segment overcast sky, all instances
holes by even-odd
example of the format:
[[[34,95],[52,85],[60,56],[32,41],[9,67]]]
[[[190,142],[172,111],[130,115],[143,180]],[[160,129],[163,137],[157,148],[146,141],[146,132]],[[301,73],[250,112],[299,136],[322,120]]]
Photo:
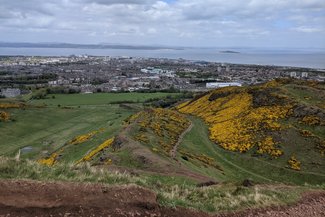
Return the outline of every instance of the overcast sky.
[[[58,42],[81,43],[113,43],[151,45],[210,46],[216,47],[229,46],[278,47],[306,47],[325,48],[325,0],[164,0],[160,1],[152,0],[0,0],[0,41],[11,42]]]

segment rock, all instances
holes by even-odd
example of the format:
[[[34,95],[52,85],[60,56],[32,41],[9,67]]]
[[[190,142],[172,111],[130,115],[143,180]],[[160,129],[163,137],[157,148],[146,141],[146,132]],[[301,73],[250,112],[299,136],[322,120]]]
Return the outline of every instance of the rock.
[[[204,187],[208,186],[217,185],[218,183],[219,182],[211,181],[207,181],[209,182],[205,182],[199,183],[195,186],[200,187]]]
[[[242,186],[246,187],[250,187],[254,186],[253,182],[249,179],[245,179],[242,183]]]

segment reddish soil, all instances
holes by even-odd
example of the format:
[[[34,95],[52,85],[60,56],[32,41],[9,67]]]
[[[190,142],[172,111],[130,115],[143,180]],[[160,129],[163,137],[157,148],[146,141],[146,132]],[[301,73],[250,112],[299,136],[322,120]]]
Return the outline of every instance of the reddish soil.
[[[0,181],[0,216],[38,217],[53,216],[112,216],[123,216],[134,217],[138,216],[159,217],[179,217],[184,216],[188,217],[211,216],[204,213],[182,208],[173,209],[173,208],[160,207],[157,202],[156,194],[147,189],[136,186],[107,186],[100,184],[82,184],[59,182],[48,182],[48,183],[32,181]],[[308,194],[298,204],[287,207],[275,207],[266,209],[254,210],[247,210],[243,212],[226,214],[216,216],[223,217],[252,216],[268,217],[289,216],[309,216],[318,217],[325,216],[325,192]]]
[[[153,217],[164,216],[168,217],[177,216],[201,216],[198,212],[182,209],[175,210],[170,208],[161,208],[157,203],[156,194],[146,189],[136,186],[107,186],[99,184],[82,184],[58,182],[48,183],[29,181],[0,181],[0,216],[34,217],[57,216],[64,216],[68,217],[77,216],[109,216],[113,217],[126,216],[130,217],[143,216]]]

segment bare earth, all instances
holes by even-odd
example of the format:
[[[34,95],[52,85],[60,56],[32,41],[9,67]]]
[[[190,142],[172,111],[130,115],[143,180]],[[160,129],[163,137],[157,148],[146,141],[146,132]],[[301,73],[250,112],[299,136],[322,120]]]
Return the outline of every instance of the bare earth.
[[[182,208],[175,209],[171,208],[160,207],[157,202],[156,194],[147,189],[132,185],[124,186],[113,186],[109,187],[101,184],[82,184],[59,182],[55,182],[17,181],[3,181],[0,181],[0,216],[24,216],[28,217],[35,216],[41,217],[46,216],[112,216],[124,216],[133,217],[137,216],[160,217],[164,216],[169,217],[179,217],[184,216],[188,217],[211,216],[204,213]],[[287,207],[276,207],[258,210],[247,210],[243,212],[217,215],[219,217],[250,216],[267,217],[290,216],[305,217],[309,216],[318,217],[325,216],[325,192],[307,194],[298,204]]]

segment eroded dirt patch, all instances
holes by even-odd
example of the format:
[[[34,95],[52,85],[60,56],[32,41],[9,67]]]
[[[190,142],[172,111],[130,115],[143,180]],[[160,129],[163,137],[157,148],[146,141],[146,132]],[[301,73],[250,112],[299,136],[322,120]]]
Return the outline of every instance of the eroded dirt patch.
[[[169,208],[159,206],[157,202],[157,195],[153,192],[149,190],[135,185],[115,186],[110,186],[99,184],[83,184],[60,182],[53,182],[19,181],[6,181],[4,180],[0,182],[0,216],[18,216],[27,217],[36,216],[40,217],[51,216],[121,216],[134,217],[138,216],[163,217],[179,217],[183,216],[194,217],[205,217],[212,216],[205,213],[183,208]],[[255,209],[232,213],[215,215],[217,217],[237,217],[241,216],[258,217],[274,217],[291,216],[300,217],[311,216],[318,217],[325,216],[325,191],[306,194],[299,203],[289,206],[273,207],[262,209]]]

